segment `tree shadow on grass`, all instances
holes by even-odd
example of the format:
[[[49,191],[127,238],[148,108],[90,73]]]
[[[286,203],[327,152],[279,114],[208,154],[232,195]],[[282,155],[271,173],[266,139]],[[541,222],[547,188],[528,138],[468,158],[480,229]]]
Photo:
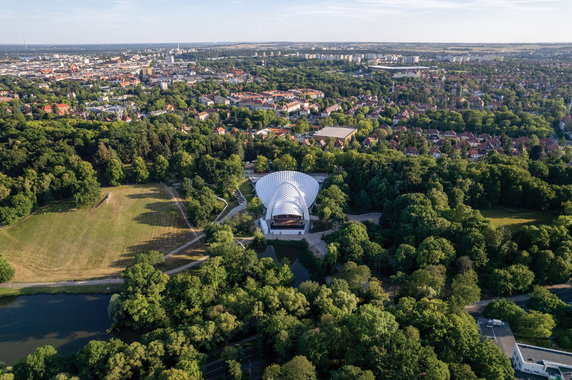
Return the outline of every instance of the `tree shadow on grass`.
[[[74,204],[70,201],[56,201],[40,208],[33,213],[35,214],[58,213],[74,212],[78,210]]]
[[[138,253],[145,252],[152,250],[157,250],[163,254],[163,255],[191,240],[195,236],[189,231],[178,233],[165,233],[155,238],[139,244],[128,247],[126,251],[122,253],[119,259],[110,264],[111,267],[124,268],[133,263],[133,259]]]
[[[161,190],[159,187],[150,187],[144,189],[148,190],[142,193],[129,194],[125,197],[132,199],[163,199],[167,200],[168,199],[167,195],[163,192]],[[112,195],[113,197],[113,193],[112,191]]]
[[[184,229],[184,223],[178,209],[166,207],[165,202],[153,202],[145,205],[145,209],[149,211],[138,214],[133,220],[141,224],[144,224],[152,226],[169,227],[173,226],[173,220],[177,220],[177,225]],[[174,218],[170,217],[166,217],[166,213],[174,216]]]

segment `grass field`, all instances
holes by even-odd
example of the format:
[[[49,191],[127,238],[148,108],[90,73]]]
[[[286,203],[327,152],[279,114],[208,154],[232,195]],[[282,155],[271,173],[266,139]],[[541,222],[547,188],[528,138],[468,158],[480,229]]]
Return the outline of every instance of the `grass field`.
[[[541,224],[549,224],[556,217],[555,213],[547,211],[534,211],[523,209],[517,209],[501,207],[496,207],[486,210],[480,210],[483,216],[491,220],[496,227],[505,227],[513,231],[524,225]]]
[[[239,187],[241,192],[245,198],[249,201],[255,196],[254,188],[251,182],[246,178],[240,183]]]
[[[55,203],[39,210],[34,214],[13,225],[0,229],[0,255],[4,256],[16,269],[15,282],[39,282],[101,278],[119,274],[122,269],[131,262],[134,255],[140,252],[155,249],[165,253],[195,237],[184,223],[179,211],[162,185],[145,185],[123,186],[103,189],[103,194],[111,193],[109,198],[96,207],[77,210],[66,203]]]

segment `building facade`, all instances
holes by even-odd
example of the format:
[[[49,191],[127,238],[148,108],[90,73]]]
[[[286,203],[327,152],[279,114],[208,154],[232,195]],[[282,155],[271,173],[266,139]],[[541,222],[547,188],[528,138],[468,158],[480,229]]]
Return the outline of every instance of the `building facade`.
[[[315,201],[319,190],[319,184],[315,179],[308,175],[300,172],[292,171],[280,171],[266,175],[256,182],[255,189],[257,195],[261,200],[266,209],[265,217],[260,220],[261,228],[265,234],[303,234],[308,232],[310,227],[310,218],[309,209]]]

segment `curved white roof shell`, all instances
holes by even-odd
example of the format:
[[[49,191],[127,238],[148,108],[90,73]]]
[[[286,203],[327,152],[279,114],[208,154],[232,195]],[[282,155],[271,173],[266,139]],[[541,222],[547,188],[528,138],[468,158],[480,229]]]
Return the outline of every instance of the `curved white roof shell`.
[[[303,195],[297,187],[290,183],[284,181],[276,190],[270,202],[270,206],[267,208],[266,219],[270,219],[277,215],[294,215],[299,216],[307,220],[309,219],[309,215],[308,208]]]
[[[297,171],[279,171],[267,175],[258,180],[255,186],[256,193],[266,208],[276,210],[271,214],[276,215],[285,214],[302,216],[304,214],[303,209],[307,212],[307,208],[312,205],[315,201],[319,191],[319,184],[315,179],[308,175]],[[291,211],[302,210],[302,213],[298,212],[290,212]],[[301,196],[303,203],[300,203],[299,196]],[[283,213],[278,210],[290,211]]]

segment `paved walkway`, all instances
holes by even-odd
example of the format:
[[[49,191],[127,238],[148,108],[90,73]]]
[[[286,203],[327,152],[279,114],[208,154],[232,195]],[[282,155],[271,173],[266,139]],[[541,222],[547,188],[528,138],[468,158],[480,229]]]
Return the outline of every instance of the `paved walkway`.
[[[167,259],[189,247],[200,240],[204,237],[204,234],[201,234],[190,241],[177,248],[174,249],[164,255],[164,258]]]
[[[286,240],[301,240],[305,239],[308,243],[309,246],[317,257],[324,257],[327,253],[327,246],[326,242],[322,240],[323,236],[333,233],[335,229],[331,229],[325,231],[300,235],[273,235],[269,234],[265,235],[265,239]],[[382,213],[366,213],[368,214],[351,215],[347,215],[347,218],[352,221],[357,221],[362,222],[368,220],[378,224]],[[311,219],[314,220],[319,219],[315,216],[311,215]]]
[[[225,202],[226,206],[221,212],[215,219],[215,222],[222,222],[231,217],[241,212],[246,209],[247,205],[247,201],[246,199],[240,191],[241,190],[237,189],[237,194],[236,199],[239,203],[239,205],[230,210],[224,217],[220,218],[221,216],[225,211],[228,206],[228,204],[225,199],[219,198]]]
[[[208,257],[210,256],[203,256],[192,262],[165,272],[164,273],[168,275],[173,275],[179,273],[196,266],[201,264],[210,258]]]
[[[57,287],[74,286],[97,285],[123,284],[124,280],[120,278],[106,278],[108,279],[94,280],[68,281],[62,282],[49,282],[27,283],[15,283],[1,284],[0,287],[9,288],[17,288],[40,287]],[[192,262],[165,272],[163,273],[170,275],[176,274],[203,263],[204,261],[208,260],[209,256],[204,256]]]
[[[280,235],[268,234],[264,237],[269,240],[281,240],[300,241],[305,239],[307,241],[310,248],[314,248],[314,252],[316,256],[321,257],[327,254],[327,244],[321,238],[326,235],[334,232],[334,230],[326,230],[328,231],[298,235]]]

